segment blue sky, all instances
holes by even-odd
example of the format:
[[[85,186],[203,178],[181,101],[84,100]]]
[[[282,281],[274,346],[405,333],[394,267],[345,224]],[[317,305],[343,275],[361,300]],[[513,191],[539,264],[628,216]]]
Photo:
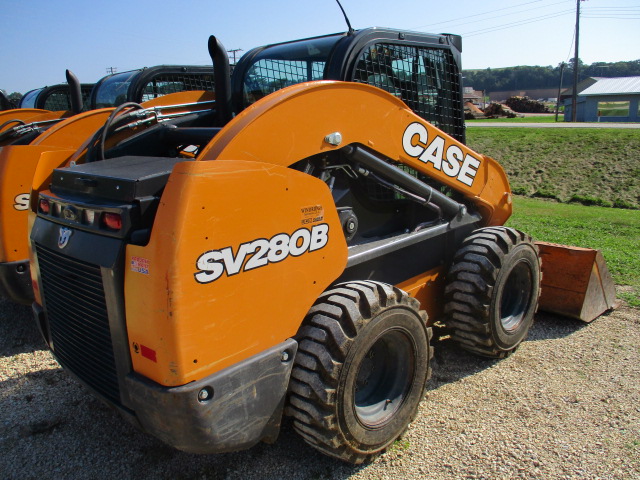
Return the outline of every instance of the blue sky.
[[[209,64],[207,38],[214,33],[227,48],[247,51],[254,46],[343,31],[347,29],[335,0],[204,1],[112,0],[108,1],[68,0],[0,0],[0,87],[10,93],[16,91],[23,93],[33,88],[65,82],[64,70],[70,68],[82,82],[94,82],[106,74],[107,68],[114,67],[119,71],[163,64]],[[576,0],[464,0],[443,2],[420,0],[341,0],[354,28],[380,26],[437,33],[457,33],[463,36],[463,69],[478,69],[523,65],[556,65],[572,57]],[[640,0],[586,0],[581,3],[580,58],[587,63],[640,59]]]

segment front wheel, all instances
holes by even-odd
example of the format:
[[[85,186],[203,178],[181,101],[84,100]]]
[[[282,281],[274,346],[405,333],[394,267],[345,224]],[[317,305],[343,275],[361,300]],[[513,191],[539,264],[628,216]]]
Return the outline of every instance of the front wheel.
[[[387,447],[401,435],[415,415],[425,390],[426,382],[430,374],[431,346],[431,329],[426,327],[426,313],[419,311],[419,303],[404,292],[389,285],[367,281],[339,285],[323,294],[309,312],[299,333],[299,347],[292,373],[287,413],[293,417],[295,429],[310,445],[331,456],[353,463],[362,463]]]
[[[477,230],[464,241],[454,258],[454,262],[448,274],[445,291],[447,323],[454,331],[452,336],[464,349],[485,356],[501,358],[514,351],[526,336],[532,324],[540,293],[541,276],[538,249],[528,235],[514,229],[505,227],[489,227]]]

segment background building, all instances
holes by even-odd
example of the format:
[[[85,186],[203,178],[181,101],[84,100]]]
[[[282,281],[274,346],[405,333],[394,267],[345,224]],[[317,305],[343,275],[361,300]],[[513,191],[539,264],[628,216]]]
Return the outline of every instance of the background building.
[[[576,120],[580,122],[640,122],[640,76],[634,77],[600,78],[591,78],[596,81],[582,90],[578,89]],[[570,95],[568,98],[563,94],[565,108],[564,113],[566,122],[572,120],[572,101]]]

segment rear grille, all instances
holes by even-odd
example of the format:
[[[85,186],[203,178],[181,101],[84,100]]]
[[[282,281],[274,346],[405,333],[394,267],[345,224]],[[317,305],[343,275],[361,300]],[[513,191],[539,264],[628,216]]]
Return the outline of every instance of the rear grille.
[[[120,393],[100,267],[96,265],[71,258],[40,245],[35,245],[37,254],[53,350],[61,365],[73,373],[92,388],[112,402],[120,405]]]

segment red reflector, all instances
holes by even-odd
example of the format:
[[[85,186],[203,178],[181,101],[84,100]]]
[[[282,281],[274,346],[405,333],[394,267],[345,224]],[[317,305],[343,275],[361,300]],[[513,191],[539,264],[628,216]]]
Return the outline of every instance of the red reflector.
[[[39,202],[39,208],[42,213],[48,214],[50,211],[50,204],[48,199],[40,199]]]
[[[149,359],[150,360],[157,363],[156,352],[155,350],[151,349],[150,348],[143,345],[140,345],[140,351],[142,356]]]
[[[120,230],[122,227],[122,219],[120,213],[107,213],[109,212],[103,214],[102,219],[103,224],[107,227],[113,230]]]

